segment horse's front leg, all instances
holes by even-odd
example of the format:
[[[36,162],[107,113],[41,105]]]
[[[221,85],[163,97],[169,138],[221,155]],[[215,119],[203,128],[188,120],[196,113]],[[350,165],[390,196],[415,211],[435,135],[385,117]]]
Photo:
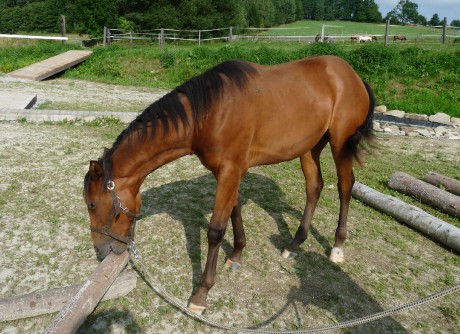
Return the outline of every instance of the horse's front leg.
[[[239,168],[226,167],[220,169],[217,175],[217,185],[214,209],[208,229],[207,238],[208,236],[208,253],[205,268],[201,280],[200,287],[190,301],[189,308],[193,313],[201,314],[207,307],[206,299],[209,291],[215,283],[215,277],[218,254],[226,229],[228,221],[238,195],[238,188],[243,174]]]

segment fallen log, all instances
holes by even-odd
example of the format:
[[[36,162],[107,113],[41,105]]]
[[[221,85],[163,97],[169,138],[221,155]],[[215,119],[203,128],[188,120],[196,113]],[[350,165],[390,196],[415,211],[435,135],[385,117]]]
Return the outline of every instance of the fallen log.
[[[128,263],[129,255],[127,251],[118,256],[111,252],[100,264],[89,278],[84,282],[79,290],[68,302],[45,331],[46,334],[57,333],[74,333],[79,328],[86,318],[95,308],[105,293]]]
[[[455,251],[460,252],[460,229],[437,218],[414,206],[408,204],[396,198],[381,193],[360,183],[356,182],[352,190],[353,197],[358,199],[368,205],[389,215],[436,240]]]
[[[395,172],[390,178],[388,184],[389,187],[411,196],[422,202],[438,209],[454,217],[460,218],[460,197],[457,196],[415,178],[407,174],[400,172]]]
[[[460,196],[460,181],[434,172],[429,172],[424,176],[424,181],[433,185],[437,187],[441,187],[441,186],[447,191],[456,195]]]
[[[4,321],[8,321],[59,312],[64,306],[81,288],[83,284],[76,284],[71,286],[50,289],[43,291],[39,291],[23,295],[0,299],[0,322]],[[132,271],[123,271],[116,279],[107,292],[103,296],[102,301],[113,299],[126,295],[136,287],[137,276]]]

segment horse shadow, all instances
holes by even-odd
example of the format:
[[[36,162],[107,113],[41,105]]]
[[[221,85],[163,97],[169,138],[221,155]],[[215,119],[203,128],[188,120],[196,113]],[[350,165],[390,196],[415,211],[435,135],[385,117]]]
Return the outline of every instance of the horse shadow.
[[[112,332],[111,327],[114,325],[118,325],[122,327],[129,333],[141,333],[141,329],[139,325],[135,322],[131,312],[124,310],[122,311],[118,309],[111,308],[95,313],[91,313],[86,319],[82,326],[80,326],[76,332],[78,334],[87,334],[108,333]]]
[[[286,305],[272,317],[261,323],[257,328],[265,326],[274,321],[290,306],[297,310],[296,304],[300,303],[305,306],[311,305],[329,312],[339,322],[351,320],[363,316],[383,311],[380,305],[360,287],[343,271],[335,264],[331,263],[325,255],[329,253],[332,247],[327,238],[323,236],[312,226],[309,231],[310,237],[315,238],[324,250],[324,255],[313,252],[302,252],[291,263],[296,270],[300,285],[292,288],[288,294]],[[212,175],[206,175],[192,179],[173,182],[143,191],[143,217],[164,213],[168,214],[174,219],[182,223],[185,235],[187,252],[192,264],[192,278],[194,293],[200,282],[202,270],[200,257],[196,255],[201,253],[200,229],[207,231],[208,223],[206,215],[212,212],[216,182]],[[279,233],[270,237],[272,244],[281,252],[292,239],[288,225],[282,214],[289,214],[300,221],[303,213],[284,202],[284,193],[274,181],[265,176],[248,172],[240,186],[240,194],[242,205],[251,200],[269,214],[276,223]],[[386,318],[348,329],[348,333],[408,333],[405,329],[392,318]],[[226,256],[230,256],[233,246],[224,239],[222,246]],[[301,314],[296,311],[297,317],[297,325],[301,328],[308,327],[303,323]],[[173,198],[174,205],[170,204]],[[243,213],[243,223],[245,218]]]

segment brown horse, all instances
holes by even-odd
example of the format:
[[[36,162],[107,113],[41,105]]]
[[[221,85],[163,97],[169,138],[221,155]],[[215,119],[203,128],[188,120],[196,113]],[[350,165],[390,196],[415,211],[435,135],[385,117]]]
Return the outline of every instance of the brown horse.
[[[250,167],[265,164],[273,164],[299,157],[306,182],[307,201],[302,220],[293,240],[283,252],[283,257],[293,257],[299,250],[299,245],[305,241],[323,184],[320,168],[320,154],[328,142],[337,168],[340,211],[334,245],[329,258],[335,262],[343,262],[343,245],[346,238],[347,216],[354,178],[352,168],[352,159],[357,156],[359,140],[372,138],[373,97],[370,89],[344,60],[333,56],[320,56],[267,67],[243,61],[228,61],[217,66],[183,84],[151,105],[132,122],[119,136],[111,148],[97,161],[91,161],[84,183],[84,196],[90,216],[93,245],[100,256],[105,256],[111,251],[121,254],[132,240],[135,218],[141,207],[140,187],[147,175],[158,168],[180,157],[191,154],[197,155],[204,166],[212,172],[217,180],[214,208],[208,231],[208,255],[200,286],[188,307],[199,314],[205,309],[208,292],[214,284],[218,252],[230,217],[234,233],[234,249],[225,265],[235,270],[241,263],[241,255],[246,242],[242,221],[238,188],[244,175]]]
[[[405,36],[403,35],[394,35],[394,38],[393,39],[395,43],[397,40],[403,41],[406,41],[407,40]]]

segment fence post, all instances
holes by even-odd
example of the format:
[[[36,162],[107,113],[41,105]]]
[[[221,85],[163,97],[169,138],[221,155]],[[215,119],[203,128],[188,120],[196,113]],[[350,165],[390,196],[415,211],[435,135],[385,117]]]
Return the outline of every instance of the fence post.
[[[322,24],[321,35],[320,41],[323,42],[324,42],[324,38],[325,26],[326,25]]]
[[[107,42],[107,27],[104,26],[103,33],[103,46],[105,49]]]
[[[443,23],[442,40],[442,44],[445,44],[446,43],[446,39],[447,17],[444,17]]]
[[[385,47],[388,46],[388,39],[389,35],[388,37],[389,31],[390,19],[388,19],[386,23],[385,32],[385,36],[384,45]]]
[[[131,47],[133,43],[133,41],[132,30],[131,32],[130,30],[129,35],[129,41]]]
[[[199,47],[201,44],[201,30],[199,30],[198,33],[198,37]]]
[[[233,31],[233,27],[230,27],[229,30],[229,44],[232,44],[233,33],[232,29]]]
[[[160,33],[160,47],[163,48],[164,44],[164,28],[161,28]]]
[[[65,37],[66,33],[66,26],[65,15],[61,15],[61,36],[64,37]],[[64,44],[65,42],[63,39],[62,43]]]

